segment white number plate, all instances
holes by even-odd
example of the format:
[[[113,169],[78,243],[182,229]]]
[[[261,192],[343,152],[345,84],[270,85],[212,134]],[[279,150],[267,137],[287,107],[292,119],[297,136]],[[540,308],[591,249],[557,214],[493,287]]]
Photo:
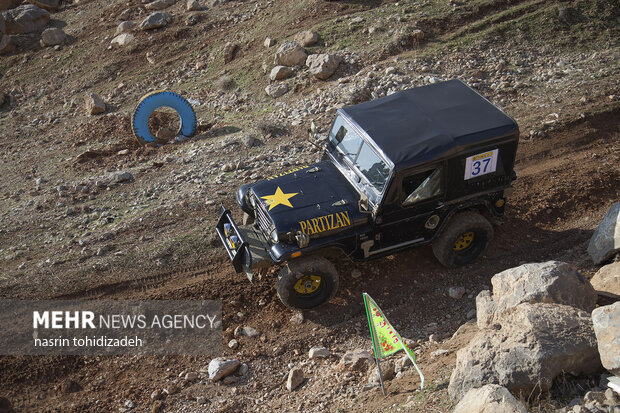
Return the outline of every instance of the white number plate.
[[[464,179],[467,180],[486,174],[491,173],[496,171],[498,153],[498,149],[482,153],[466,158],[465,176]]]

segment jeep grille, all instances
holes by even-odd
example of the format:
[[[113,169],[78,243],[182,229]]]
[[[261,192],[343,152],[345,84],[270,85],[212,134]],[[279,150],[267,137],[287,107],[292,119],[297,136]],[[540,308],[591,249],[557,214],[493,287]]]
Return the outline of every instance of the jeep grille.
[[[268,239],[270,234],[275,227],[265,207],[259,198],[254,194],[251,195],[255,198],[255,216],[256,222],[263,233]]]

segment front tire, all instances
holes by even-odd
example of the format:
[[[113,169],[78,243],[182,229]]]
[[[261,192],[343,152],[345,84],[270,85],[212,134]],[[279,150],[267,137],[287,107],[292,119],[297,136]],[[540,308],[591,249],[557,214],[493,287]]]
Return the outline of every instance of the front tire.
[[[338,289],[339,283],[339,277],[336,269],[330,261],[323,257],[316,256],[303,258],[289,262],[287,267],[283,268],[280,272],[276,286],[278,295],[283,304],[289,308],[305,310],[317,307],[327,302],[334,297]]]
[[[456,214],[446,225],[443,231],[433,243],[432,246],[433,253],[439,262],[446,267],[451,268],[466,265],[474,261],[485,252],[489,244],[493,237],[493,229],[488,220],[478,213],[468,211]]]

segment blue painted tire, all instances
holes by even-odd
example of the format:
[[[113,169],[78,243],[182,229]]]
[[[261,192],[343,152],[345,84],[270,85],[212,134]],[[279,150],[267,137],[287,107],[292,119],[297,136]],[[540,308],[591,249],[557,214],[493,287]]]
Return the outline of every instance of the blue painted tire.
[[[149,143],[155,141],[155,137],[151,133],[149,129],[148,122],[151,115],[155,110],[161,107],[168,107],[176,111],[180,118],[180,127],[176,134],[187,137],[193,135],[197,126],[197,121],[195,113],[190,103],[179,94],[169,91],[156,91],[143,96],[140,100],[133,114],[132,121],[132,125],[135,136],[141,141]]]

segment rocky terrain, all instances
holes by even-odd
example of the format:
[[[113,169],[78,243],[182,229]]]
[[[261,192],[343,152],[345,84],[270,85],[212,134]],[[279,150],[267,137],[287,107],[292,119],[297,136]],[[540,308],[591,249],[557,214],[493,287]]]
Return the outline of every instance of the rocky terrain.
[[[0,171],[0,296],[4,298],[220,299],[223,303],[223,361],[199,357],[0,357],[0,410],[35,411],[453,411],[461,401],[515,397],[514,411],[614,411],[614,396],[605,393],[606,361],[595,356],[601,348],[593,318],[605,320],[600,291],[618,295],[617,266],[612,255],[593,255],[588,246],[597,226],[620,195],[618,3],[614,1],[469,0],[384,1],[197,0],[116,1],[0,0]],[[318,310],[295,314],[283,306],[276,296],[273,271],[251,284],[232,270],[214,232],[220,204],[234,207],[237,186],[317,161],[321,151],[306,140],[306,129],[312,119],[324,135],[337,108],[451,78],[460,78],[516,119],[521,131],[516,167],[518,177],[504,217],[494,222],[495,238],[485,257],[475,264],[450,271],[440,266],[425,247],[361,265],[340,261],[341,289],[334,300]],[[544,347],[526,363],[541,384],[511,381],[490,369],[465,380],[467,360],[460,354],[482,354],[477,348],[515,337],[491,326],[507,322],[529,332],[521,343],[550,343],[537,319],[580,320],[567,338],[584,364],[554,371],[543,356],[562,345]],[[188,98],[199,118],[196,135],[158,147],[141,145],[132,134],[131,115],[141,96],[158,89],[170,89]],[[428,383],[421,391],[416,372],[399,356],[388,362],[387,398],[376,386],[361,292],[369,292],[417,354]],[[495,285],[503,271],[548,262],[566,263],[573,277],[569,289],[575,301],[560,301],[547,284],[539,283],[551,298],[510,301],[509,281]],[[178,128],[176,114],[162,110],[149,120],[153,133]],[[213,381],[220,363],[232,373]]]

